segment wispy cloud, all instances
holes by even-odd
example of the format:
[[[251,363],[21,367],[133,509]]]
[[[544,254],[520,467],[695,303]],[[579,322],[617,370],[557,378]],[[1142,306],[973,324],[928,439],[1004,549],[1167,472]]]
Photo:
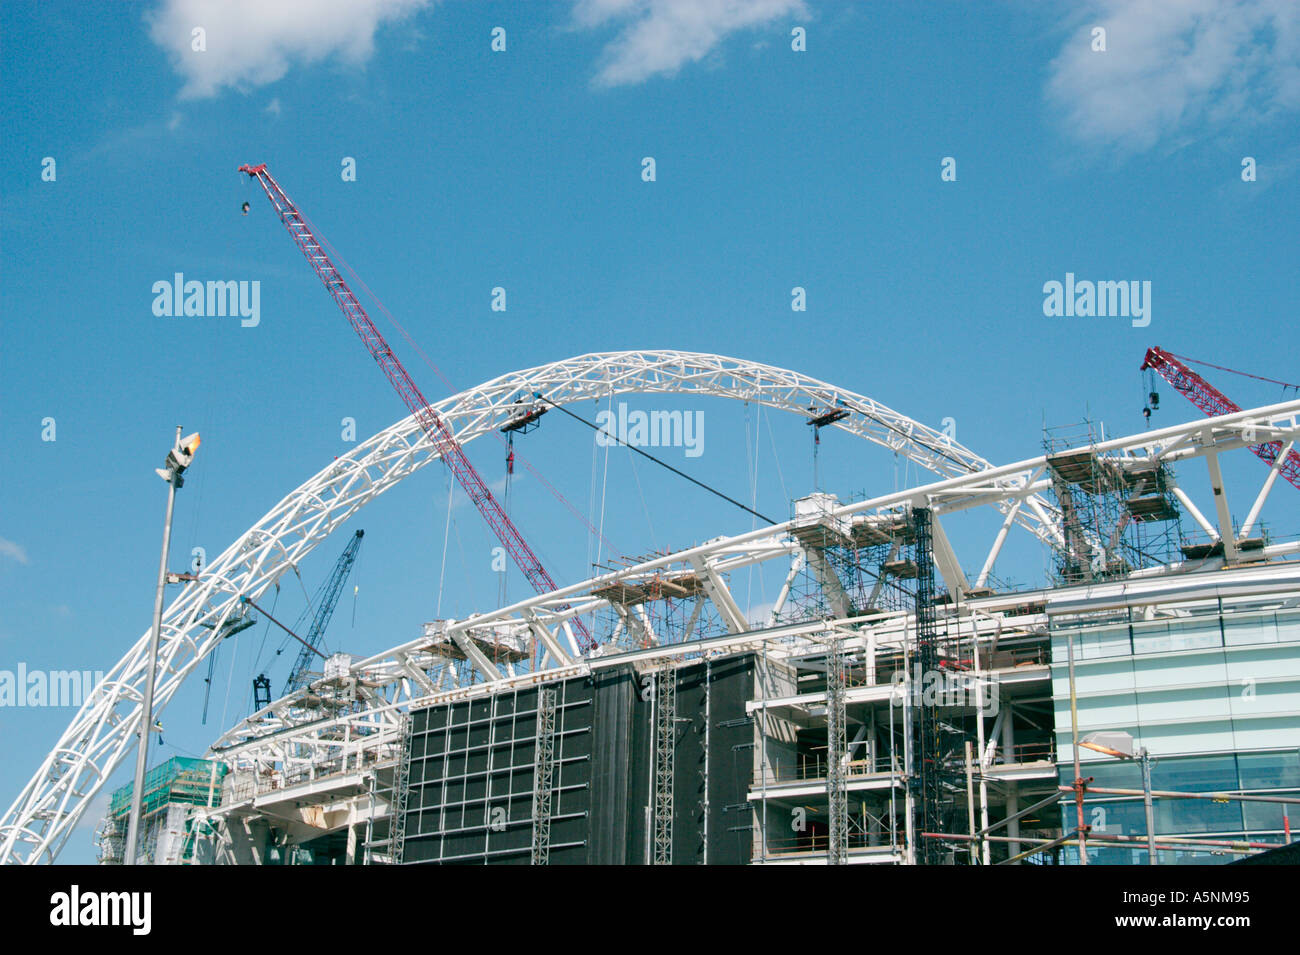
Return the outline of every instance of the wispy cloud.
[[[16,542],[0,537],[0,556],[7,557],[12,559],[21,564],[26,565],[30,563],[26,552],[24,548]]]
[[[1300,4],[1293,0],[1091,0],[1080,17],[1073,18],[1068,40],[1051,65],[1046,95],[1070,135],[1082,142],[1128,153],[1145,152],[1163,141],[1199,138],[1231,122],[1235,127],[1276,118],[1300,108]],[[1106,52],[1093,51],[1092,30],[1097,26],[1106,29]]]
[[[174,69],[186,80],[180,94],[182,98],[212,97],[225,88],[248,89],[279,81],[295,63],[309,64],[335,56],[354,65],[366,62],[373,54],[376,29],[383,23],[398,20],[429,4],[429,0],[196,0],[163,0],[161,7],[148,16],[151,39],[166,51]],[[202,50],[196,50],[195,30],[202,30]]]
[[[601,87],[637,84],[657,75],[673,75],[684,65],[702,60],[732,33],[769,24],[781,18],[807,19],[808,12],[802,0],[576,0],[573,17],[575,25],[583,29],[617,27],[619,34],[605,47],[593,83]]]

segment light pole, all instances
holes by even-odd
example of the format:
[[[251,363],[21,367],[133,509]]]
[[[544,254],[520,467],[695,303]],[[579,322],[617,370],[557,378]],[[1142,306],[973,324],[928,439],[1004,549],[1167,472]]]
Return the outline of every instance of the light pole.
[[[1134,750],[1134,738],[1126,732],[1096,732],[1087,735],[1079,742],[1080,746],[1120,759],[1139,760],[1142,770],[1145,816],[1148,846],[1148,865],[1158,864],[1155,834],[1149,751],[1144,747]]]
[[[140,726],[140,736],[131,805],[129,813],[125,865],[136,865],[137,845],[141,816],[143,790],[148,758],[149,736],[153,725],[152,711],[161,623],[175,494],[183,485],[183,473],[192,461],[200,442],[200,435],[196,433],[182,439],[181,434],[182,428],[178,425],[174,447],[168,454],[163,468],[156,469],[156,473],[169,484],[161,555],[154,607],[149,660]]]

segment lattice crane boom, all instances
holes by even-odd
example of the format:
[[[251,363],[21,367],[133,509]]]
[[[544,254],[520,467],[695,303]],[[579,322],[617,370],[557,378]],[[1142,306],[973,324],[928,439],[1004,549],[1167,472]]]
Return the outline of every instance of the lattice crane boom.
[[[313,649],[318,648],[338,602],[344,584],[355,562],[364,533],[359,528],[336,562],[329,577],[318,592],[314,610],[309,606],[304,615],[312,614],[311,624],[297,655],[284,690],[286,695],[306,685],[308,681],[309,668],[313,658]]]
[[[468,459],[454,435],[431,406],[391,349],[327,254],[321,242],[297,207],[273,178],[264,163],[255,166],[243,165],[238,169],[258,181],[290,235],[351,325],[464,490],[536,592],[542,594],[559,589]],[[575,616],[572,623],[583,651],[593,649],[595,644],[583,622]]]
[[[1140,370],[1153,369],[1172,386],[1200,408],[1211,418],[1241,411],[1240,407],[1177,357],[1157,347],[1151,347],[1147,352]],[[1291,449],[1277,473],[1294,486],[1300,489],[1300,454]],[[1251,446],[1251,450],[1271,467],[1283,449],[1280,440]]]

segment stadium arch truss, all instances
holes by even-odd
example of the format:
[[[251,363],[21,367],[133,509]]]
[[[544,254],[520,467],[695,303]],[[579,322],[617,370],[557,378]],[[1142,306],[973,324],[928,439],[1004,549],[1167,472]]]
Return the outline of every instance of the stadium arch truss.
[[[849,411],[832,426],[885,447],[938,477],[931,483],[844,505],[825,497],[818,512],[639,563],[463,620],[428,623],[419,638],[350,665],[331,685],[350,687],[349,704],[330,707],[321,681],[272,703],[221,735],[209,751],[236,769],[257,770],[275,766],[286,776],[310,780],[319,766],[354,768],[397,756],[405,714],[412,703],[490,692],[496,687],[579,674],[601,665],[607,645],[581,656],[570,628],[572,618],[614,608],[608,594],[674,573],[692,573],[726,629],[722,636],[662,643],[647,620],[622,611],[627,627],[644,627],[646,647],[606,656],[624,662],[735,650],[769,643],[824,639],[829,629],[858,637],[863,620],[842,616],[780,625],[776,612],[806,554],[796,532],[809,521],[849,530],[855,522],[894,519],[909,506],[928,506],[934,516],[934,558],[944,586],[955,596],[983,586],[1013,524],[1052,546],[1063,544],[1059,511],[1042,495],[1050,489],[1045,455],[998,468],[950,438],[870,399],[786,369],[716,355],[674,351],[636,351],[585,355],[502,376],[433,405],[463,445],[499,428],[540,399],[560,405],[626,394],[670,393],[730,398],[809,418],[810,411]],[[412,415],[359,444],[294,490],[184,587],[163,616],[155,701],[155,718],[187,678],[248,613],[242,598],[257,599],[367,503],[439,456]],[[149,638],[147,631],[96,688],[0,822],[0,862],[52,863],[91,801],[134,747],[140,731]],[[1300,437],[1300,400],[1093,444],[1091,452],[1168,464],[1205,457],[1213,482],[1223,482],[1217,455],[1267,441],[1293,442]],[[942,516],[977,507],[994,507],[1003,515],[975,582],[968,583],[943,529]],[[766,622],[748,622],[726,584],[728,573],[774,559],[790,566],[782,593]],[[1208,518],[1180,493],[1196,522],[1231,551],[1233,530],[1223,510]],[[530,640],[536,652],[502,663],[487,656],[485,645],[522,645]],[[968,602],[989,626],[996,625],[997,603]],[[872,625],[907,630],[896,614],[872,617]],[[1170,573],[1213,566],[1211,558],[1162,569]],[[1296,552],[1294,544],[1264,548],[1267,558]],[[1260,506],[1272,486],[1271,476],[1255,499]]]

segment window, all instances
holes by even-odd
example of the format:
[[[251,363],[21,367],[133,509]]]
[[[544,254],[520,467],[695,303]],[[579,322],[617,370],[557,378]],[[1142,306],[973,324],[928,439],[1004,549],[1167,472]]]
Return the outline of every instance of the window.
[[[1250,790],[1300,787],[1300,750],[1270,753],[1244,753],[1237,756],[1240,782],[1240,789]],[[1297,807],[1296,817],[1300,822],[1300,807]]]

